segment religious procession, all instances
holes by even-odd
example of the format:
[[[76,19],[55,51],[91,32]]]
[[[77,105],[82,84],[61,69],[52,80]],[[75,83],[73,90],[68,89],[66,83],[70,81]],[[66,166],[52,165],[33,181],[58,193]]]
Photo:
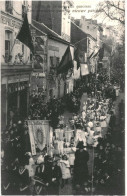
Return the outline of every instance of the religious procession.
[[[41,194],[56,195],[63,194],[64,186],[69,192],[68,186],[75,190],[75,194],[89,194],[96,192],[99,194],[116,191],[116,186],[118,187],[117,191],[121,191],[122,187],[120,182],[120,188],[118,182],[123,176],[124,171],[123,168],[124,158],[123,147],[123,143],[115,141],[114,137],[116,130],[116,121],[115,100],[119,98],[116,92],[116,86],[108,85],[112,87],[112,92],[109,87],[107,95],[104,92],[93,89],[87,93],[87,86],[83,85],[83,78],[79,85],[72,94],[68,94],[64,99],[55,99],[55,96],[46,106],[41,105],[41,95],[33,92],[31,102],[28,118],[24,120],[24,122],[19,121],[8,128],[4,134],[3,137],[2,149],[4,154],[3,159],[4,175],[5,181],[3,185],[4,193],[13,194]],[[69,111],[71,115],[68,119],[64,114],[64,110],[67,106],[69,102],[70,107]],[[119,128],[122,129],[124,126],[124,122],[122,122],[122,117],[124,114],[120,113],[121,119]],[[119,110],[124,107],[123,99],[119,106]],[[91,169],[88,169],[88,165],[91,158]],[[119,141],[123,138],[121,129]],[[110,181],[115,184],[111,185],[111,191],[109,188]],[[80,103],[81,98],[82,96],[82,103]]]
[[[0,18],[1,32],[0,36],[1,58],[1,195],[125,195],[125,65],[124,14],[125,10],[123,1],[120,1],[117,5],[116,1],[98,1],[91,3],[87,1],[62,1],[0,1]],[[109,17],[105,16],[105,8],[110,8],[114,16]],[[116,13],[121,16],[117,19]]]

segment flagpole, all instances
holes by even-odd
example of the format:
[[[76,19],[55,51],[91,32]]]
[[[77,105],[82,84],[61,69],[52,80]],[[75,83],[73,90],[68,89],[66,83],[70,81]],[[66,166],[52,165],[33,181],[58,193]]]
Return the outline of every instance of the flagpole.
[[[88,37],[84,38],[75,43],[74,46],[78,43],[86,39],[88,39],[86,38]]]

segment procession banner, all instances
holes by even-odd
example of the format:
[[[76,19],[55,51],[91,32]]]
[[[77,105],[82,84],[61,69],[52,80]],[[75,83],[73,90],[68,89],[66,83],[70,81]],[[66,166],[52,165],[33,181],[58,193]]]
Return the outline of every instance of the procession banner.
[[[31,146],[32,155],[36,155],[36,148],[38,148],[42,151],[47,144],[48,147],[49,143],[49,133],[50,129],[49,122],[48,120],[28,120],[29,134],[30,138]]]

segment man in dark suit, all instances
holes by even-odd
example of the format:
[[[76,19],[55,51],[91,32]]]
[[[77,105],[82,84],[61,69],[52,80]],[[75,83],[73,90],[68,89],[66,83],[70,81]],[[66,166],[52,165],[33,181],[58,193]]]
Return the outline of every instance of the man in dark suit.
[[[74,181],[76,185],[83,185],[85,181],[86,183],[88,179],[88,168],[87,163],[89,159],[89,155],[87,151],[84,150],[84,146],[82,141],[80,141],[77,146],[77,150],[75,154],[74,169]]]

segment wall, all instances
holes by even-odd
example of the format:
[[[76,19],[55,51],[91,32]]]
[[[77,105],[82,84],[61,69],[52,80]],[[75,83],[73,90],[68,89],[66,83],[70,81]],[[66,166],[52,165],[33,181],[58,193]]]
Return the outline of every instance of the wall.
[[[49,39],[48,42],[48,54],[47,69],[48,73],[49,73],[51,64],[50,63],[50,56],[55,56],[60,58],[60,59],[59,63],[61,61],[62,57],[64,54],[68,46],[67,44],[64,44],[54,40]],[[52,83],[52,81],[47,81],[47,87],[48,91],[51,89],[53,89],[53,96],[54,94],[57,98],[59,94],[58,89],[58,81],[56,78],[56,84],[53,88]],[[64,94],[64,82],[66,82],[61,79],[60,82],[60,96],[61,98]],[[70,47],[71,52],[72,56],[72,60],[74,57],[74,48],[72,47]],[[47,96],[49,97],[49,91]],[[51,47],[52,49],[52,50],[50,49]],[[54,51],[53,49],[54,46]]]
[[[62,38],[66,40],[66,41],[70,41],[71,22],[70,17],[71,17],[70,14],[70,6],[69,1],[63,1],[62,4],[63,11],[62,14],[62,25],[61,32]]]
[[[24,46],[24,55],[23,60],[25,64],[16,63],[15,65],[13,64],[15,59],[15,57],[18,53],[22,54],[22,46],[23,44],[17,40],[16,41],[14,47],[13,46],[16,36],[20,30],[23,21],[22,16],[22,1],[10,1],[13,3],[12,8],[12,14],[5,11],[5,1],[0,1],[0,54],[1,66],[1,81],[2,85],[1,98],[1,102],[2,106],[1,115],[2,121],[4,122],[2,125],[2,130],[7,124],[7,120],[8,104],[11,99],[7,96],[11,88],[8,88],[8,84],[13,84],[16,92],[18,93],[16,94],[20,94],[24,91],[24,89],[26,94],[22,96],[17,95],[17,98],[16,96],[14,97],[18,99],[17,106],[18,109],[22,107],[25,101],[27,103],[25,108],[27,111],[28,107],[27,109],[29,102],[29,92],[28,88],[31,70],[30,64],[26,66],[26,65],[28,61],[28,57],[30,56],[30,51],[28,47]],[[13,47],[12,53],[11,51],[12,59],[9,63],[5,63],[5,60],[3,56],[5,56],[5,30],[9,30],[11,33],[11,38],[10,51]],[[31,12],[28,12],[28,19],[30,23],[31,13]],[[19,103],[20,101],[20,97],[23,101],[24,98],[26,100],[21,102],[22,106]],[[30,4],[31,1],[26,5]],[[25,87],[25,83],[27,83],[26,85]],[[18,89],[17,91],[17,87],[18,85]]]
[[[32,4],[32,8],[33,12],[32,13],[32,17],[33,19],[39,21],[37,22],[43,23],[49,28],[53,30],[58,34],[61,35],[61,24],[62,20],[61,19],[62,5],[62,1],[33,1]],[[57,10],[58,8],[58,12]]]
[[[49,28],[51,29],[61,36],[62,36],[63,39],[67,41],[70,41],[70,3],[67,1],[33,1],[32,3],[32,7],[33,11],[32,16],[33,19],[39,21],[37,22],[43,23]]]
[[[4,55],[5,57],[5,30],[8,30],[12,32],[11,38],[12,37],[11,41],[11,45],[10,48],[12,48],[13,46],[12,54],[11,52],[12,57],[12,61],[11,62],[13,63],[15,59],[15,57],[18,53],[22,54],[22,45],[23,45],[20,41],[16,40],[14,47],[13,48],[14,41],[15,40],[18,33],[21,27],[23,21],[22,16],[22,1],[13,1],[13,14],[8,14],[5,10],[5,2],[1,1],[0,2],[0,6],[1,10],[0,15],[0,30],[1,28],[0,34],[1,52],[1,63],[4,63],[5,61],[3,57]],[[24,62],[27,62],[30,55],[30,51],[28,47],[24,46],[24,56],[23,58]],[[28,12],[28,19],[30,23],[31,21],[31,12]],[[27,2],[27,6],[29,3],[29,7],[31,5],[31,1],[30,0],[28,4]]]
[[[80,20],[80,24],[79,24],[81,29],[86,33],[90,34],[90,35],[96,39],[97,37],[97,29],[98,31],[97,21],[94,21],[95,24],[92,23],[92,20],[87,20],[83,15]]]

